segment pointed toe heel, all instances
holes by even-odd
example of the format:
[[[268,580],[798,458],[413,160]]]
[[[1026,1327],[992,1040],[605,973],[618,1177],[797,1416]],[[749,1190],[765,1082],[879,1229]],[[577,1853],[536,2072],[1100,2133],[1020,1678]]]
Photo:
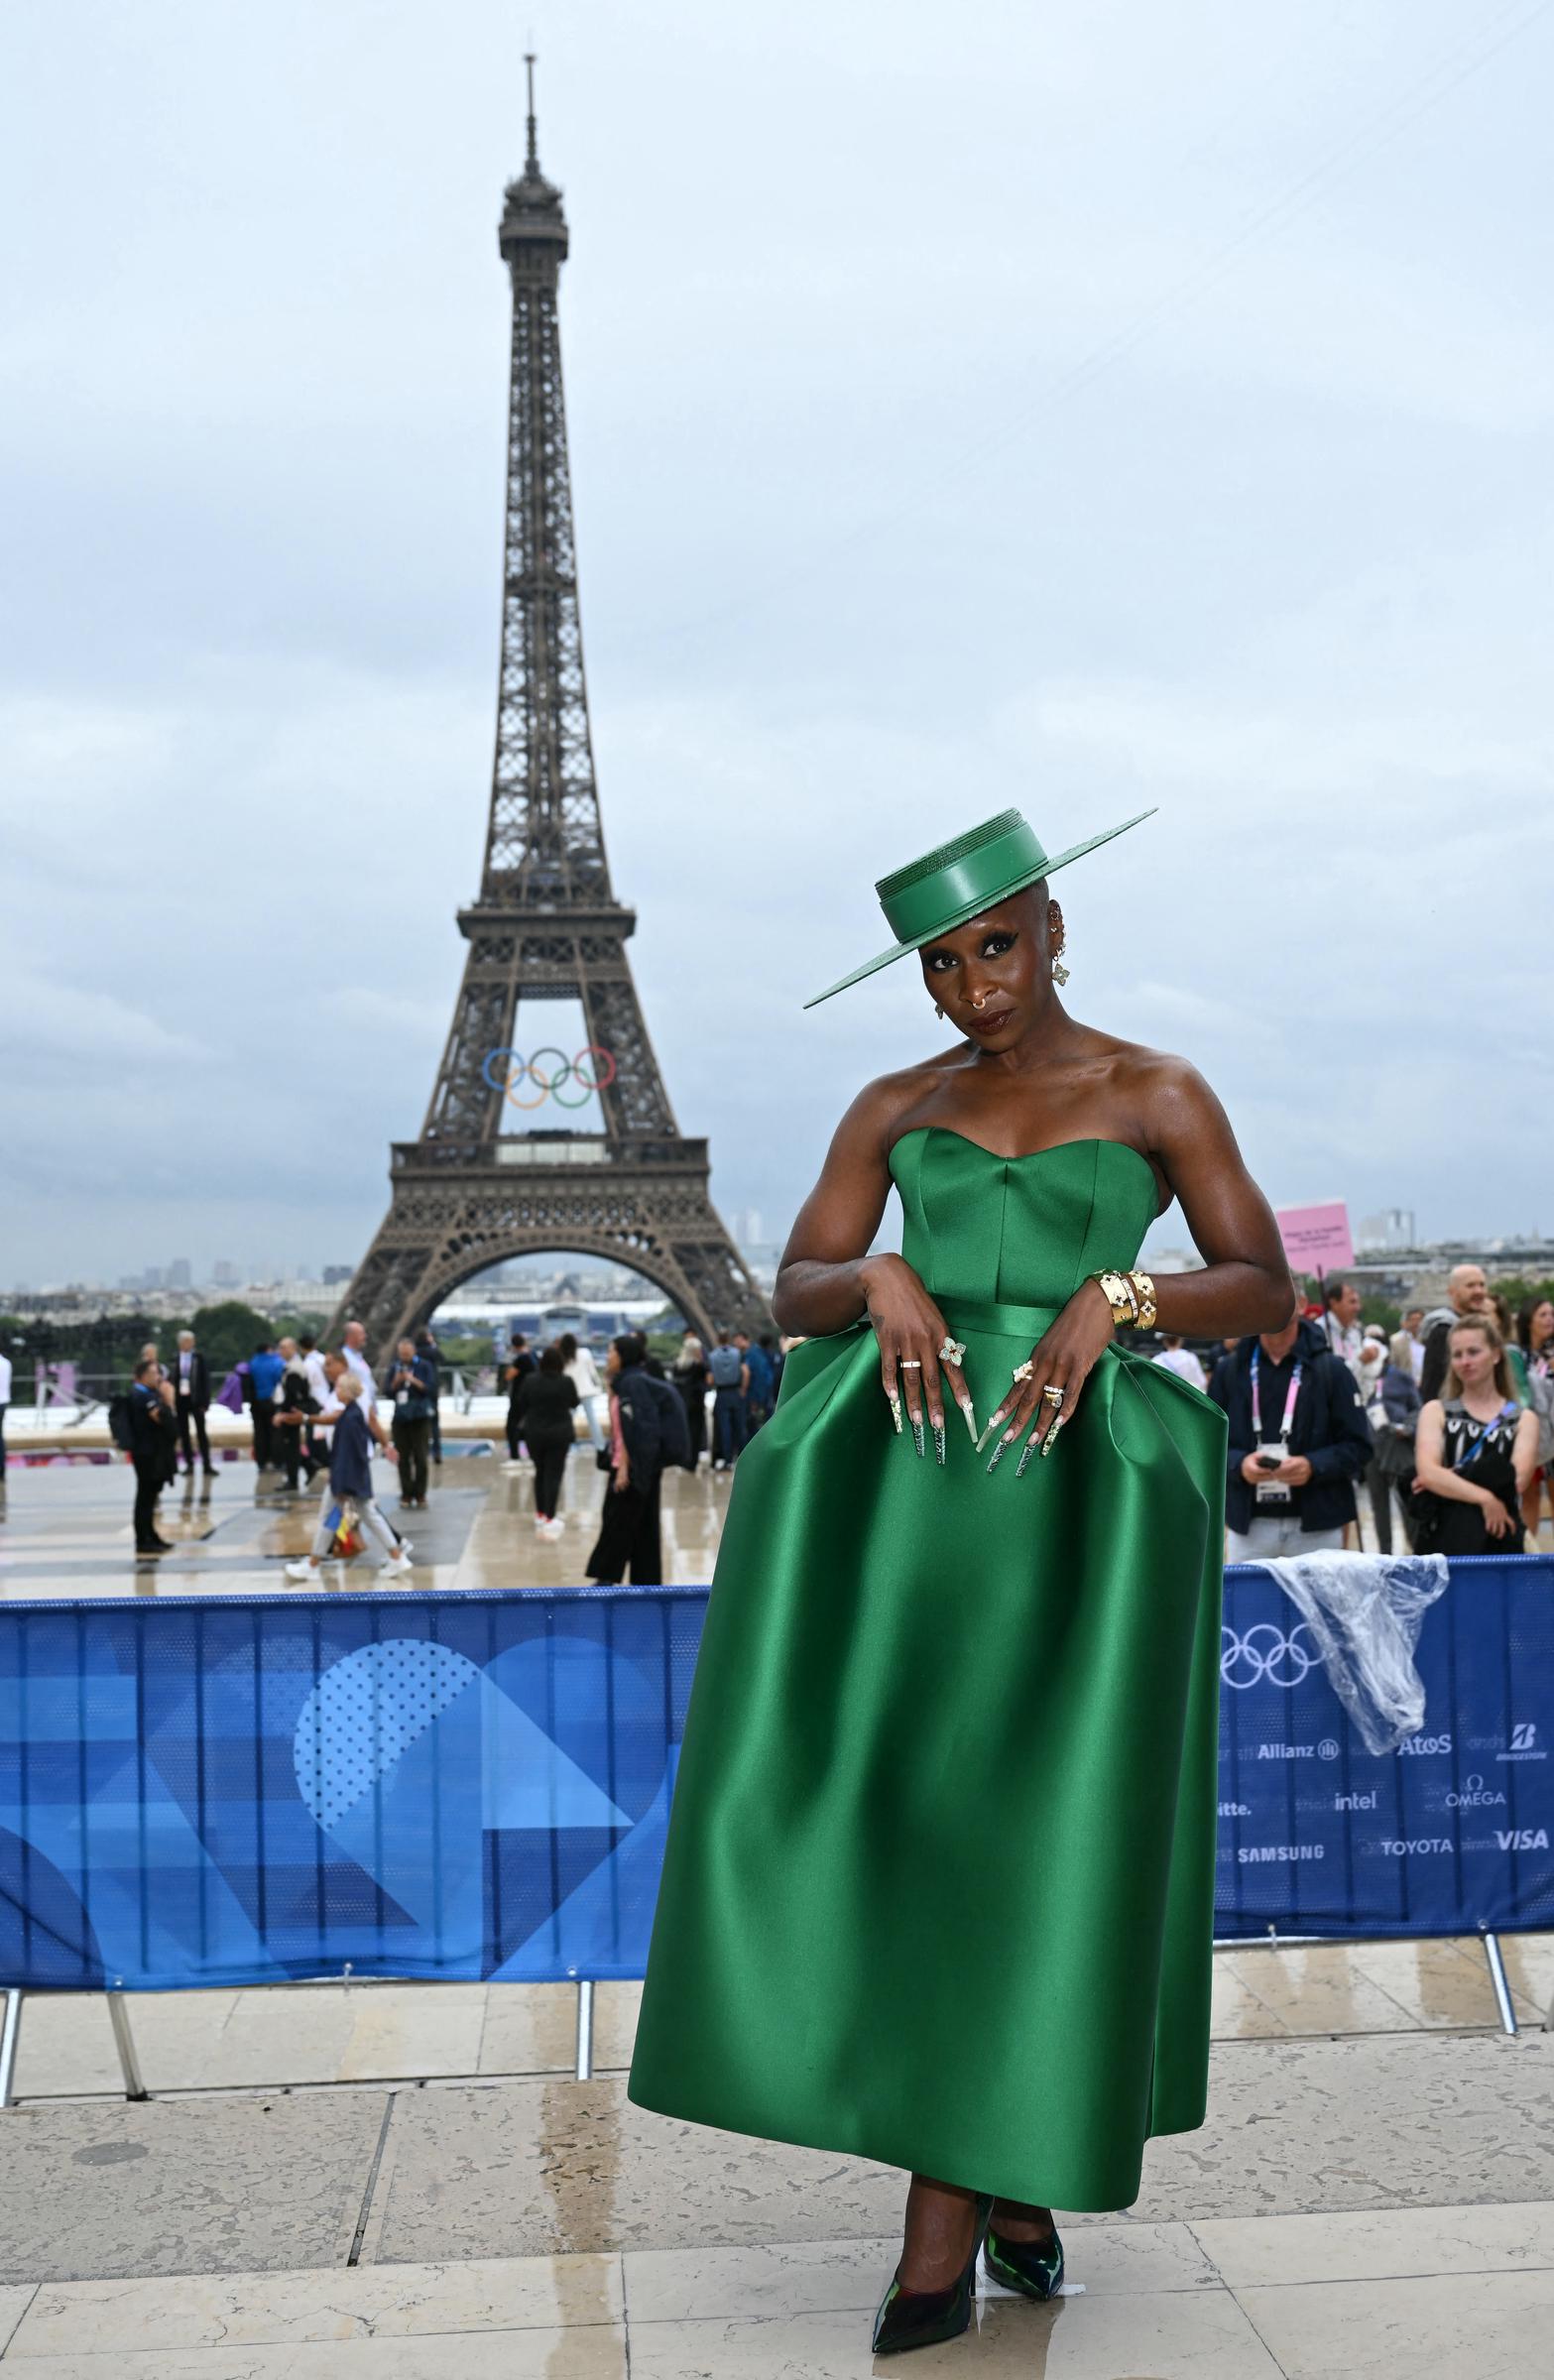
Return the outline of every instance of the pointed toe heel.
[[[1063,2246],[1054,2226],[1051,2249],[1005,2239],[989,2227],[986,2233],[983,2254],[984,2270],[1001,2287],[1042,2301],[1055,2297],[1062,2284],[1065,2267]]]
[[[994,2199],[979,2197],[976,2202],[976,2226],[969,2261],[953,2282],[941,2290],[907,2290],[894,2277],[878,2309],[873,2335],[873,2352],[881,2356],[941,2343],[962,2334],[969,2326],[976,2286],[976,2270],[991,2216]]]

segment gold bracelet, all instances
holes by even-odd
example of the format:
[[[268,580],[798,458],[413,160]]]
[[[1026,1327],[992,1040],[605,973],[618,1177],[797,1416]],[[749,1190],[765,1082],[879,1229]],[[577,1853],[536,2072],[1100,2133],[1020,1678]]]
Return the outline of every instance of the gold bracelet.
[[[1128,1276],[1134,1288],[1136,1302],[1138,1327],[1144,1329],[1152,1328],[1155,1324],[1157,1310],[1152,1277],[1140,1271],[1135,1271]]]
[[[1136,1328],[1137,1303],[1132,1282],[1127,1274],[1108,1268],[1095,1271],[1088,1277],[1097,1281],[1108,1301],[1115,1327]]]

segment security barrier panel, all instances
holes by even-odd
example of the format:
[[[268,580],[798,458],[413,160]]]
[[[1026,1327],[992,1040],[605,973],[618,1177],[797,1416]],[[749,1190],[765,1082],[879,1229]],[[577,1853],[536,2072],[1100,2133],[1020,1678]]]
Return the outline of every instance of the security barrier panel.
[[[706,1588],[0,1604],[0,1987],[149,1989],[336,1976],[528,1980],[635,1978],[646,1960],[670,1794],[707,1592]],[[1427,1686],[1426,1725],[1396,1755],[1367,1754],[1280,1587],[1255,1566],[1227,1572],[1221,1705],[1218,1936],[1437,1934],[1554,1924],[1554,1561],[1510,1558],[1454,1563],[1450,1588],[1426,1613],[1416,1659]]]
[[[1220,1939],[1266,1937],[1268,1931],[1337,1937],[1425,1936],[1554,1926],[1554,1558],[1505,1556],[1452,1560],[1449,1587],[1424,1614],[1415,1661],[1426,1690],[1424,1726],[1394,1753],[1373,1756],[1350,1723],[1292,1604],[1266,1570],[1251,1565],[1227,1570],[1220,1700],[1219,1832],[1215,1932]]]
[[[332,1975],[513,1980],[637,1977],[644,1967],[678,1744],[707,1590],[378,1595],[0,1606],[0,1986],[138,1989],[268,1982]]]

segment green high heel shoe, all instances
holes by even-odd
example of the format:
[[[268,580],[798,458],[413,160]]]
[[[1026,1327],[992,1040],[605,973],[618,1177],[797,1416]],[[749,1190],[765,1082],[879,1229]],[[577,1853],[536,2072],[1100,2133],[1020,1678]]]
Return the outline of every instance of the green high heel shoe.
[[[976,2224],[970,2256],[961,2273],[946,2288],[935,2290],[908,2290],[894,2277],[878,2310],[873,2336],[873,2353],[883,2355],[943,2342],[961,2334],[969,2326],[976,2284],[976,2269],[995,2202],[991,2195],[975,2199]]]
[[[1047,2249],[1004,2238],[989,2225],[985,2238],[983,2258],[985,2272],[1003,2287],[1044,2302],[1057,2294],[1064,2276],[1065,2262],[1062,2242],[1054,2224],[1051,2248]]]

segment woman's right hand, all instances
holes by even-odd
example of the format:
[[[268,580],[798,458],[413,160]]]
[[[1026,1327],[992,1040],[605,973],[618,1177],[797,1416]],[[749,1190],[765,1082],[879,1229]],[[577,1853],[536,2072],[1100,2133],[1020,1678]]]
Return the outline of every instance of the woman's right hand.
[[[941,1364],[939,1351],[952,1337],[938,1308],[913,1268],[899,1255],[891,1253],[868,1259],[860,1274],[869,1318],[879,1343],[882,1386],[889,1400],[897,1432],[901,1430],[901,1402],[904,1397],[919,1455],[924,1452],[923,1417],[937,1432],[944,1428],[943,1382],[947,1381],[975,1442],[977,1431],[971,1394],[959,1365]]]
[[[1489,1489],[1481,1489],[1481,1496],[1484,1508],[1486,1528],[1491,1537],[1497,1538],[1510,1532],[1513,1526],[1512,1516],[1501,1498]]]

